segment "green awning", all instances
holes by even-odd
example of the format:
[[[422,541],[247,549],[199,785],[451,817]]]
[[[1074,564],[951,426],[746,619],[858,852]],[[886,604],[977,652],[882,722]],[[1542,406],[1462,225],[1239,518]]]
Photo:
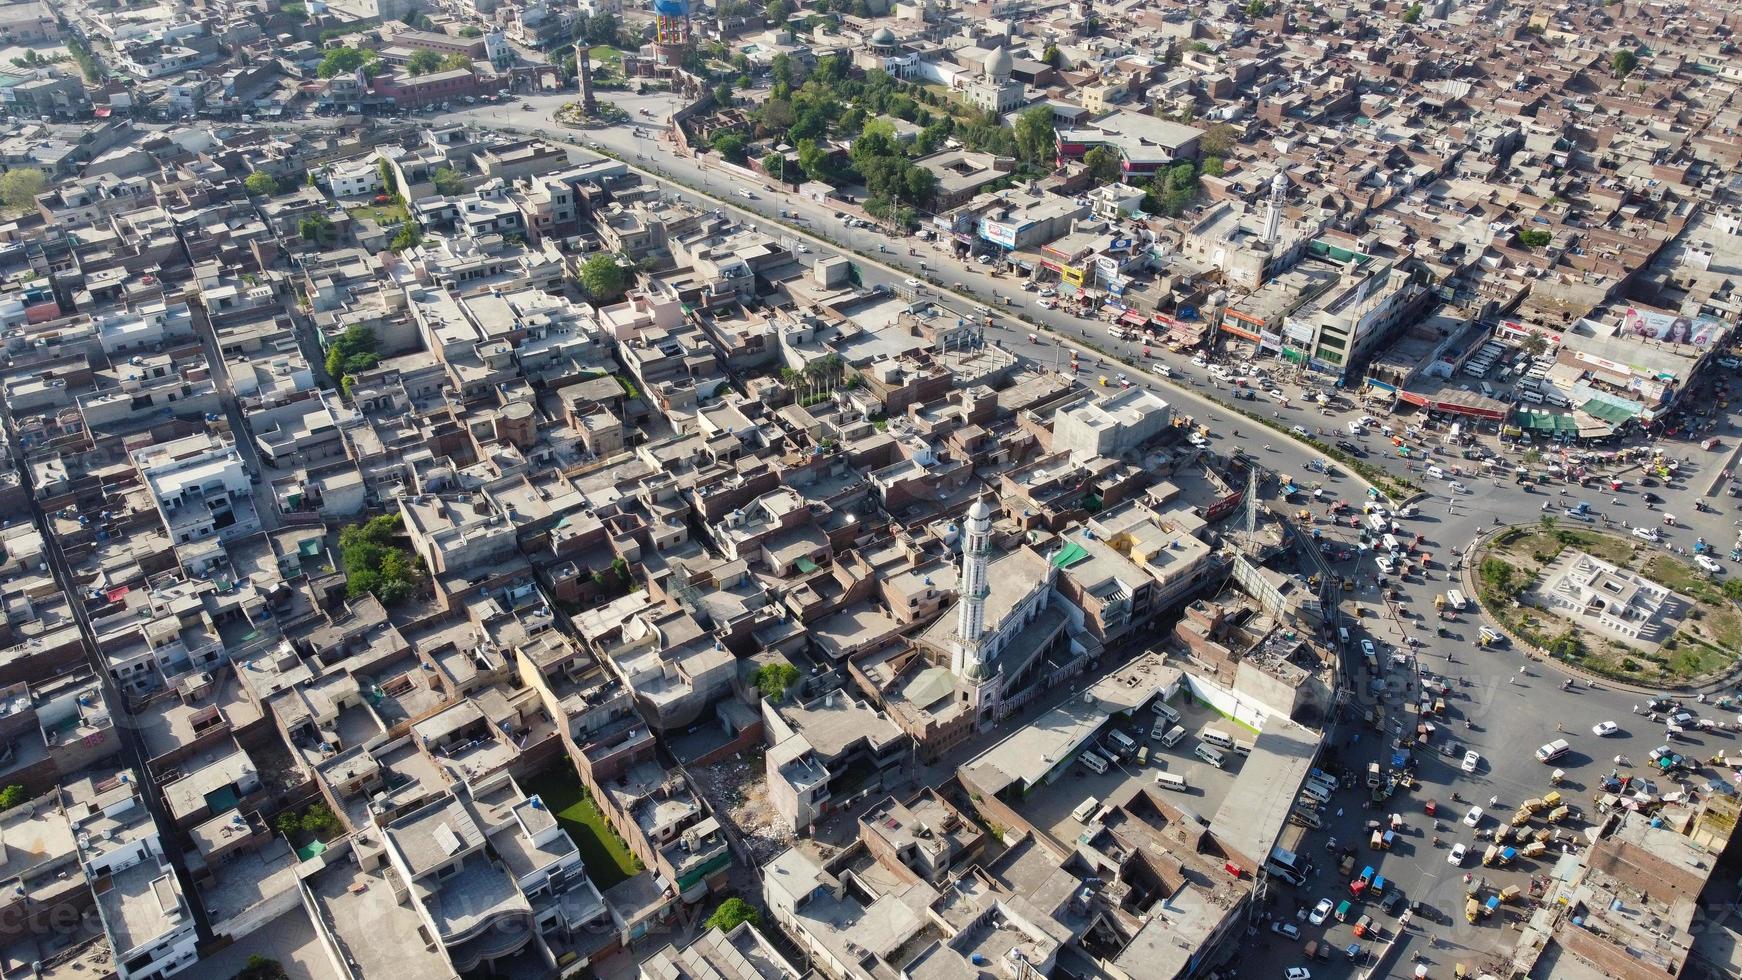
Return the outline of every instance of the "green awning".
[[[321,550],[321,538],[309,538],[300,542],[299,547],[299,553],[304,557],[313,557],[319,555]]]
[[[1580,406],[1581,410],[1594,417],[1614,425],[1619,425],[1634,417],[1636,413],[1625,405],[1594,398]]]
[[[1088,552],[1085,548],[1075,542],[1068,542],[1061,550],[1051,556],[1050,561],[1055,567],[1065,568],[1087,556]]]
[[[810,557],[800,556],[795,560],[795,564],[799,571],[803,573],[811,573],[817,571],[819,567]]]
[[[317,840],[296,849],[296,851],[299,861],[305,861],[324,853],[328,846],[323,842]]]

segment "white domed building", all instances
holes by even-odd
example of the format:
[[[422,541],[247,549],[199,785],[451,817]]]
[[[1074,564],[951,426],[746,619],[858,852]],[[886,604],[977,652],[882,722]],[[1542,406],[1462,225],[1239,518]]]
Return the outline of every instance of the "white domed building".
[[[862,71],[881,70],[897,78],[906,79],[914,77],[920,69],[920,59],[907,44],[903,43],[891,28],[886,25],[875,29],[864,46],[853,51],[853,65]]]
[[[967,102],[980,109],[1003,114],[1021,107],[1025,102],[1025,88],[1021,82],[1013,80],[1014,58],[1006,48],[998,47],[985,56],[981,74],[969,80],[962,89]]]

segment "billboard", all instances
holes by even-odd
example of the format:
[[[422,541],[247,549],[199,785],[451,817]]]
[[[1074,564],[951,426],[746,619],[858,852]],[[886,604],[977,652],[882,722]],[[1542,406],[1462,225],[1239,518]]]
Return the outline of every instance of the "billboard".
[[[1016,236],[1019,230],[1018,226],[1013,224],[988,220],[982,220],[980,226],[980,237],[986,241],[1006,249],[1016,249]]]
[[[1726,326],[1722,321],[1706,316],[1694,318],[1629,307],[1623,311],[1621,329],[1623,335],[1702,347],[1708,346],[1720,339]]]
[[[1539,326],[1510,319],[1501,319],[1499,323],[1500,332],[1513,339],[1521,340],[1531,335],[1540,335],[1553,346],[1557,347],[1563,342],[1560,334]]]

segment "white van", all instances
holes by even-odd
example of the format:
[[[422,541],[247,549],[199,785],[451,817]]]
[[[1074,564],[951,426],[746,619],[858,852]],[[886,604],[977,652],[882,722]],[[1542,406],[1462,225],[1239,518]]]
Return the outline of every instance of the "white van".
[[[1159,772],[1155,774],[1155,783],[1162,788],[1179,792],[1185,792],[1188,788],[1188,783],[1183,777],[1167,772]]]
[[[1539,748],[1535,753],[1538,761],[1546,764],[1554,761],[1565,755],[1570,749],[1569,743],[1563,739],[1557,739]]]
[[[1108,762],[1097,753],[1092,750],[1085,750],[1078,756],[1079,760],[1085,767],[1098,774],[1104,774],[1108,768]]]
[[[1199,737],[1201,741],[1227,749],[1232,749],[1234,741],[1230,735],[1220,730],[1206,726],[1200,730]]]
[[[1387,552],[1395,554],[1401,551],[1402,547],[1399,541],[1393,534],[1387,533],[1381,537],[1381,543]]]
[[[1541,392],[1534,390],[1526,390],[1519,392],[1519,398],[1526,403],[1535,404],[1540,404],[1544,402],[1544,397]]]
[[[1363,434],[1363,429],[1359,421],[1351,421],[1347,423],[1346,429],[1349,435],[1358,437]]]
[[[1183,726],[1178,725],[1174,725],[1161,739],[1162,744],[1166,747],[1170,748],[1176,745],[1185,737],[1187,733]]]
[[[1324,789],[1317,784],[1309,782],[1303,785],[1300,792],[1302,796],[1324,805],[1329,802],[1330,796]]]
[[[1323,825],[1320,815],[1314,810],[1296,808],[1292,810],[1289,817],[1290,821],[1298,825],[1314,829],[1320,829]]]
[[[1455,611],[1461,612],[1465,609],[1466,601],[1465,597],[1461,591],[1453,589],[1446,593],[1447,604]]]
[[[1122,756],[1131,753],[1136,747],[1135,742],[1121,730],[1115,728],[1108,731],[1108,739],[1118,754]]]
[[[1093,796],[1089,796],[1080,802],[1071,814],[1072,819],[1080,823],[1084,822],[1100,805],[1099,800]]]
[[[1492,398],[1494,394],[1494,389],[1493,385],[1486,381],[1482,381],[1479,385],[1479,389],[1484,396]]]
[[[1426,467],[1425,473],[1432,478],[1437,479],[1443,479],[1445,475],[1443,469],[1437,465],[1431,464]]]
[[[1242,757],[1249,756],[1254,746],[1253,740],[1247,740],[1241,739],[1234,742],[1233,751],[1238,755]]]
[[[1181,721],[1179,713],[1168,705],[1163,700],[1157,699],[1152,705],[1152,712],[1164,719],[1170,724],[1177,724]]]
[[[1338,626],[1338,633],[1340,644],[1345,647],[1350,643],[1350,637],[1347,628],[1342,626]]]
[[[1200,759],[1214,766],[1219,769],[1223,767],[1224,757],[1221,752],[1208,745],[1200,744],[1194,748],[1194,754]]]

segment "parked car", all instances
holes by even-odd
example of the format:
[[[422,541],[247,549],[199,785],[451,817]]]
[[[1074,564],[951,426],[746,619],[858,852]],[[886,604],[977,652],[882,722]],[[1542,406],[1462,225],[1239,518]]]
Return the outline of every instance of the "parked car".
[[[1278,921],[1272,921],[1271,930],[1275,934],[1283,936],[1290,940],[1298,940],[1300,937],[1300,932],[1297,926],[1293,923]]]
[[[1328,898],[1323,898],[1318,902],[1309,916],[1309,922],[1315,926],[1323,924],[1329,916],[1333,908],[1333,902]]]
[[[1453,845],[1448,855],[1447,863],[1456,866],[1462,866],[1465,857],[1467,852],[1467,847],[1463,842],[1458,842]]]
[[[1613,721],[1603,721],[1594,726],[1592,730],[1594,734],[1600,737],[1605,737],[1614,735],[1620,731],[1619,726]]]
[[[1473,750],[1469,750],[1464,756],[1461,767],[1463,772],[1468,773],[1476,773],[1480,764],[1480,754]]]
[[[1478,826],[1482,819],[1484,811],[1480,806],[1474,806],[1469,811],[1462,821],[1464,825],[1473,828]]]

